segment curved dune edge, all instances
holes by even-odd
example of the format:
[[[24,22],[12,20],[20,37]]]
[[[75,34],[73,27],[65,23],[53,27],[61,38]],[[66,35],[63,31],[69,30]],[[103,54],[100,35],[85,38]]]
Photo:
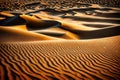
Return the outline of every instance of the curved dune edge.
[[[99,29],[100,28],[92,28],[85,26],[81,24],[81,26],[79,23],[79,25],[68,22],[70,21],[65,21],[65,20],[59,17],[54,17],[56,16],[49,15],[43,12],[40,13],[42,14],[33,15],[36,16],[44,20],[45,19],[51,20],[55,20],[59,22],[61,22],[62,27],[73,30],[86,30],[87,31]]]
[[[76,15],[79,14],[81,16],[68,16],[68,20],[66,19],[51,15],[50,15],[45,12],[41,12],[37,14],[32,15],[34,16],[44,20],[45,19],[51,20],[55,20],[59,22],[61,22],[61,26],[66,29],[75,30],[89,31],[102,29],[106,28],[110,28],[110,25],[109,27],[105,27],[101,28],[103,27],[99,28],[100,27],[97,28],[93,27],[89,27],[84,25],[81,23],[82,24],[78,24],[74,22],[72,21],[74,20],[69,20],[70,17],[77,18],[79,18],[79,22],[83,21],[80,19],[85,18],[86,18],[86,22],[87,20],[87,18],[92,20],[89,20],[95,22],[91,19],[99,19],[100,18],[101,20],[102,21],[103,20],[104,21],[105,18],[106,20],[107,21],[114,19],[113,20],[115,19],[114,18],[110,18],[99,17],[92,15],[88,15],[81,13],[74,14]],[[99,20],[97,24],[101,24],[99,23],[103,24],[101,23],[105,24],[104,22],[99,22]],[[115,20],[120,20],[118,17],[118,19],[116,18]],[[119,24],[117,25],[116,23],[116,26],[119,26]],[[89,22],[90,21],[87,22],[88,24]],[[106,23],[106,25],[107,24],[109,23]],[[66,15],[65,17],[67,17]]]
[[[28,31],[27,27],[24,25],[19,25],[17,26],[11,26],[13,27],[7,26],[9,27],[1,26],[0,29],[0,37],[1,37],[0,41],[3,42],[12,41],[10,42],[19,41],[29,41],[44,40],[61,40],[68,39],[66,40],[70,39],[74,39],[77,40],[81,38],[76,35],[68,31],[62,30],[62,32],[61,33],[57,32],[57,34],[54,30],[50,29],[50,30],[43,33],[42,30],[37,32],[38,33],[34,33],[37,31]],[[54,37],[48,35],[48,36],[45,34],[52,34]],[[48,31],[53,31],[51,32]]]
[[[41,40],[61,40],[63,39],[48,36],[41,34],[39,34],[27,31],[22,30],[18,29],[20,30],[14,28],[4,27],[0,27],[0,37],[1,37],[0,41],[2,42],[13,41],[11,42],[18,41],[28,41]]]
[[[111,80],[116,79],[114,80],[120,79],[120,64],[119,66],[120,60],[120,50],[120,45],[119,47],[120,41],[120,36],[115,37],[92,40],[71,40],[67,41],[67,40],[60,41],[56,40],[52,41],[38,41],[10,42],[0,43],[0,55],[1,63],[0,67],[1,77],[2,80],[11,79],[9,80],[18,79],[26,79],[30,80],[35,79],[61,79],[59,80],[68,79],[75,79],[77,80],[82,79],[89,80],[87,79],[94,80],[102,79],[105,80]]]
[[[15,25],[13,26],[0,26],[0,27],[5,28],[3,27],[10,29],[8,28],[14,29],[26,31],[28,31],[27,27],[25,26],[27,25]]]
[[[31,30],[44,29],[53,27],[57,27],[61,25],[62,24],[56,21],[51,20],[47,20],[39,19],[34,16],[24,15],[25,14],[19,16],[27,21],[26,22],[27,27],[31,29]]]

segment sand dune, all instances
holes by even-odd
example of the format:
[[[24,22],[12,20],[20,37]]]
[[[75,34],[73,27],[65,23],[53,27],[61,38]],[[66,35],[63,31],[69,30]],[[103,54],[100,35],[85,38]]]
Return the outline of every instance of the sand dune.
[[[6,42],[11,41],[9,42],[13,42],[17,41],[15,42],[22,41],[30,41],[43,40],[59,40],[59,38],[56,38],[48,36],[41,34],[39,34],[27,31],[15,29],[13,28],[7,28],[9,27],[5,28],[7,27],[1,27],[0,25],[0,38],[1,36],[0,42]],[[61,38],[60,40],[62,40]]]
[[[20,0],[16,3],[16,7],[12,6],[10,11],[4,11],[12,4],[15,4],[10,2],[6,8],[2,5],[0,5],[1,9],[5,9],[0,12],[0,80],[120,80],[120,22],[120,9],[112,7],[104,7],[100,5],[94,4],[89,3],[97,3],[102,4],[109,1],[103,1],[100,3],[95,0],[86,0],[87,3],[80,3],[84,0],[71,0],[67,3],[65,3],[67,0],[58,1],[58,3],[55,2],[58,0],[46,0],[48,1],[42,0],[39,4],[39,1],[34,2],[27,0],[23,0],[23,2]],[[110,0],[110,3],[106,3],[112,5],[117,3]],[[44,7],[41,10],[41,5]],[[3,3],[7,5],[7,2]],[[62,7],[58,6],[61,5]]]
[[[71,23],[68,23],[68,20],[65,20],[58,17],[54,17],[46,14],[45,13],[41,13],[43,14],[34,15],[43,19],[45,19],[56,20],[60,22],[61,22],[61,28],[69,31],[75,33],[79,36],[80,36],[81,39],[100,38],[113,36],[118,35],[120,35],[119,30],[120,32],[120,26],[112,26],[100,28],[94,28],[82,25],[83,24],[76,25],[78,24],[74,24],[69,21]],[[93,20],[90,21],[95,22]],[[74,17],[75,19],[75,16],[71,16]],[[93,19],[95,17],[96,18],[94,15]],[[108,23],[110,19],[111,20],[110,18],[108,21]],[[102,19],[101,19],[101,20],[105,21]],[[81,16],[80,19],[81,21]],[[117,22],[116,20],[115,22]],[[44,14],[46,15],[43,15]]]
[[[26,15],[23,15],[19,16],[26,20],[27,24],[26,24],[28,28],[29,28],[33,29],[31,28],[36,29],[43,29],[51,27],[57,27],[61,25],[60,23],[56,21],[44,20],[39,19],[34,17],[33,15],[33,17]]]
[[[1,74],[2,76],[0,77],[4,80],[5,79],[12,79],[10,80],[17,79],[29,79],[27,80],[34,79],[61,79],[59,80],[68,79],[78,79],[76,80],[83,79],[97,79],[109,80],[116,79],[114,80],[120,79],[120,64],[119,66],[120,57],[117,55],[120,55],[120,46],[117,45],[120,44],[120,37],[118,36],[115,37],[107,38],[96,40],[90,40],[80,41],[76,40],[68,41],[67,40],[61,41],[41,41],[19,42],[12,42],[0,43],[0,49],[1,69],[0,67]]]

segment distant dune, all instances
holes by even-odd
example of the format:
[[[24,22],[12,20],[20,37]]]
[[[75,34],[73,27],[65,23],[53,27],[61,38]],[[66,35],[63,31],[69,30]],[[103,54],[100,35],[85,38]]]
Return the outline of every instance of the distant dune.
[[[57,9],[66,8],[70,7],[69,8],[75,7],[86,6],[90,6],[90,4],[98,4],[103,6],[116,7],[120,7],[120,0],[108,0],[110,1],[106,0],[8,0],[10,1],[6,0],[2,0],[0,3],[0,10],[16,10],[14,9],[21,10],[19,9],[25,10],[29,8],[30,9],[35,8],[35,6],[42,8],[54,8],[52,9],[56,8]]]

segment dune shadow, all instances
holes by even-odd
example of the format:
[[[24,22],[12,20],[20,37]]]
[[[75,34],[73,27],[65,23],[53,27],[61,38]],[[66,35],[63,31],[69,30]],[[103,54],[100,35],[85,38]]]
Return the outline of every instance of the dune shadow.
[[[0,21],[0,25],[4,26],[8,26],[17,25],[25,24],[25,22],[27,22],[18,15],[14,15],[16,16],[6,18],[6,19]]]
[[[38,30],[50,28],[57,27],[61,25],[61,23],[57,21],[51,20],[43,20],[43,22],[35,23],[37,24],[27,23],[26,25],[29,31],[30,29],[31,31],[34,30]]]
[[[96,15],[96,16],[107,17],[116,18],[120,18],[120,12],[116,12],[112,13],[112,12],[107,13],[99,12],[95,11]]]
[[[104,19],[94,18],[83,17],[73,16],[64,16],[61,18],[69,18],[73,20],[80,21],[95,22],[106,22],[115,23],[119,24],[120,20],[115,19],[111,20],[113,19],[106,19],[108,18]]]
[[[81,39],[93,39],[100,38],[109,37],[116,36],[120,35],[120,26],[113,26],[115,27],[104,28],[96,30],[87,31],[79,30],[74,30],[68,29],[61,27],[62,28],[69,31],[74,33],[78,35],[80,38]]]
[[[82,24],[89,27],[99,28],[103,28],[107,27],[112,26],[112,24],[110,25],[111,24],[105,25],[107,24]]]

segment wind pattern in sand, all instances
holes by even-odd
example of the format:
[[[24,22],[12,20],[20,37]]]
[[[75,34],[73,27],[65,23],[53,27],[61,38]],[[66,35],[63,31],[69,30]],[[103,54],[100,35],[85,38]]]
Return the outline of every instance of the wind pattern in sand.
[[[120,22],[120,8],[108,7],[104,7],[94,4],[88,5],[90,6],[84,4],[84,6],[79,8],[63,9],[59,10],[46,8],[48,9],[32,10],[27,10],[23,12],[5,11],[0,11],[0,80],[120,80]],[[35,5],[37,4],[32,4]]]

